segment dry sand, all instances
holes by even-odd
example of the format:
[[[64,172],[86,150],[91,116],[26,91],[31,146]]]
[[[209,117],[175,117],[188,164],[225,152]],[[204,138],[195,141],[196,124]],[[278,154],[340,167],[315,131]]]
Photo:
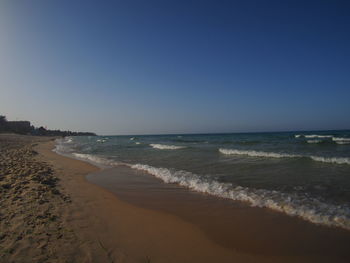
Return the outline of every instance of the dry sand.
[[[0,189],[1,193],[0,206],[1,225],[0,232],[0,262],[190,262],[301,262],[291,257],[266,256],[243,253],[223,247],[212,241],[200,228],[177,217],[166,213],[138,207],[120,200],[110,192],[86,181],[85,176],[89,173],[95,172],[99,169],[87,163],[56,155],[52,150],[54,143],[51,138],[10,135],[0,135]]]
[[[60,215],[61,209],[70,203],[70,198],[59,191],[57,184],[58,180],[53,171],[51,166],[44,162],[37,160],[37,152],[33,151],[33,147],[36,143],[49,140],[45,138],[37,138],[13,135],[0,135],[0,191],[1,195],[0,202],[0,262],[58,262],[62,251],[67,259],[76,253],[74,248],[68,244],[75,244],[75,238],[74,234],[69,227],[64,225]]]

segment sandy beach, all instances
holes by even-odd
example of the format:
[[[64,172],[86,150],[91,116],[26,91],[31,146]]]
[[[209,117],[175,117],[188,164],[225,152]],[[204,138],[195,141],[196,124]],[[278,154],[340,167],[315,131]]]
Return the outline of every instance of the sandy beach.
[[[60,156],[51,151],[54,144],[51,138],[32,137],[13,135],[1,135],[1,166],[3,175],[1,179],[1,251],[2,257],[1,262],[197,262],[212,262],[218,260],[222,262],[230,262],[234,259],[254,261],[254,257],[247,255],[242,255],[223,248],[210,241],[198,228],[173,216],[136,207],[120,201],[112,194],[86,181],[84,176],[99,169],[89,164]],[[56,183],[47,184],[48,180]]]
[[[0,263],[350,263],[350,18],[350,1],[299,1],[289,0],[217,1],[211,0],[175,1],[144,0],[98,1],[38,0],[34,1],[0,0]]]
[[[258,244],[252,240],[242,240],[243,246],[225,246],[221,237],[213,237],[207,230],[216,225],[209,222],[214,217],[208,217],[208,227],[198,224],[196,218],[192,220],[180,215],[187,212],[176,213],[149,206],[149,202],[145,199],[144,203],[135,201],[135,193],[127,198],[127,195],[109,191],[86,180],[85,175],[99,173],[100,169],[90,164],[53,153],[54,138],[11,135],[0,135],[1,158],[0,162],[1,176],[1,231],[0,240],[1,262],[320,262],[322,258],[328,261],[332,253],[317,254],[328,245],[330,251],[342,241],[349,239],[349,233],[329,228],[305,227],[298,220],[284,224],[294,225],[293,231],[309,229],[307,241],[315,241],[319,238],[332,238],[328,241],[320,242],[316,245],[314,253],[308,249],[293,256],[287,235],[274,240],[283,243],[266,245],[267,253],[249,248],[249,244]],[[332,262],[346,262],[349,258],[345,252],[346,244],[335,250],[339,254]],[[264,242],[272,241],[268,236],[261,237],[262,233],[268,235],[268,230],[260,230],[256,232],[256,237]],[[254,209],[247,212],[252,224],[260,219],[251,217],[262,213]],[[237,233],[236,241],[243,237],[244,229],[239,231],[236,227]],[[300,233],[293,236],[301,239],[306,236]],[[279,247],[283,252],[270,252]],[[250,232],[250,238],[253,238],[256,229]],[[293,233],[286,230],[284,235]],[[271,227],[278,222],[270,222]],[[140,195],[140,201],[145,196]],[[234,231],[229,232],[234,235]]]

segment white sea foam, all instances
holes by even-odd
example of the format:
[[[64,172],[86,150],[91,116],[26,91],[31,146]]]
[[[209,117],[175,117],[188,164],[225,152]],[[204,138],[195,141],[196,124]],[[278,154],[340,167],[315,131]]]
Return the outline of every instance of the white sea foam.
[[[61,143],[57,143],[55,146],[55,148],[53,150],[54,152],[62,154],[71,152],[72,150],[71,148]]]
[[[303,138],[301,137],[310,138],[331,138],[334,136],[332,135],[310,135],[299,134],[295,135],[295,138]]]
[[[350,158],[346,157],[326,157],[314,156],[310,156],[311,159],[315,161],[323,162],[327,163],[342,164],[350,164]]]
[[[345,138],[337,137],[333,137],[332,140],[337,141],[349,141],[350,143],[350,138]]]
[[[172,145],[156,144],[150,144],[150,146],[156,149],[169,150],[173,150],[187,148],[184,146],[178,146]]]
[[[335,137],[333,137],[332,140],[335,141],[350,141],[350,138]]]
[[[331,138],[334,136],[330,135],[304,135],[305,138]]]
[[[280,158],[289,158],[300,157],[300,155],[298,155],[282,153],[266,152],[262,151],[246,150],[226,149],[220,148],[219,151],[220,152],[227,155],[244,155],[252,157],[261,157]]]
[[[71,146],[73,142],[71,137],[65,137],[67,138],[60,139],[56,139],[55,142],[56,142],[55,147],[53,150],[55,152],[61,154],[67,154],[72,152],[73,150]]]
[[[333,137],[332,140],[338,144],[350,144],[350,138],[349,138]]]
[[[315,144],[323,142],[322,140],[307,140],[307,143],[311,144]]]
[[[144,171],[162,180],[166,183],[175,183],[195,191],[233,200],[246,202],[250,205],[256,207],[263,207],[272,209],[286,214],[292,216],[296,216],[313,223],[321,224],[340,227],[350,230],[350,210],[348,207],[323,203],[317,199],[309,198],[300,194],[289,194],[275,191],[260,189],[255,189],[233,185],[228,183],[222,183],[202,177],[192,173],[185,171],[174,170],[165,168],[158,168],[147,165],[140,164],[130,165],[131,168]]]
[[[135,144],[140,145],[138,144],[142,144],[139,142],[135,142]]]
[[[103,157],[90,154],[74,153],[70,153],[69,156],[90,162],[103,167],[107,167],[124,165],[136,170],[143,171],[160,179],[166,183],[174,183],[198,192],[204,193],[223,198],[245,202],[251,206],[258,207],[263,207],[284,213],[291,216],[296,216],[313,223],[339,227],[350,230],[350,207],[343,205],[338,205],[328,204],[316,199],[299,193],[285,193],[277,191],[236,186],[229,183],[223,183],[213,180],[208,177],[202,176],[186,171],[164,168],[159,168],[143,164],[128,164],[108,159]],[[330,162],[334,162],[334,158],[327,158],[312,156],[313,159],[323,158],[323,161]],[[57,145],[62,145],[60,141],[57,141]],[[350,162],[346,157],[344,161]],[[57,153],[63,153],[58,150]],[[65,152],[68,149],[64,148]]]
[[[342,144],[340,145],[346,144],[350,144],[350,141],[336,141],[336,144]]]
[[[277,158],[309,158],[315,161],[327,163],[342,164],[350,164],[350,158],[348,157],[328,157],[300,155],[283,153],[266,152],[260,151],[253,151],[230,149],[224,149],[220,148],[218,152],[228,155],[244,155],[252,157],[256,157]]]
[[[300,135],[295,135],[295,138],[299,138],[303,137],[311,139],[319,138],[322,139],[330,139],[334,142],[338,144],[350,144],[350,138],[335,137],[332,135],[306,135],[298,134]],[[307,143],[318,143],[322,142],[322,140],[307,140]]]
[[[135,137],[131,137],[133,138],[130,138],[130,140],[135,140]]]
[[[95,155],[78,153],[72,153],[72,156],[78,159],[90,162],[99,166],[106,167],[117,166],[122,164],[113,160],[110,160],[106,158],[100,157]]]

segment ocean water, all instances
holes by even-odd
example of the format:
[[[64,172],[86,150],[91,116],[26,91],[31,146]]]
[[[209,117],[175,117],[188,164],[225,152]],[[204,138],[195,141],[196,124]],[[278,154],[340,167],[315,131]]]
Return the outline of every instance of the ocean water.
[[[145,172],[167,183],[178,184],[188,189],[222,198],[245,202],[247,205],[271,209],[291,216],[295,216],[316,224],[338,227],[350,230],[350,131],[340,131],[316,132],[307,132],[261,133],[177,135],[70,137],[57,140],[55,152],[94,163],[102,167],[127,166],[138,171]]]

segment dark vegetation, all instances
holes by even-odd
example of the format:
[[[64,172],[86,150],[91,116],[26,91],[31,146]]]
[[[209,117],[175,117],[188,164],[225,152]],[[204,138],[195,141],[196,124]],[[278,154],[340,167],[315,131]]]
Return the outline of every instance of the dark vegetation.
[[[42,127],[35,127],[28,121],[7,121],[6,116],[0,115],[0,133],[13,133],[29,135],[46,136],[93,136],[97,135],[95,133],[87,132],[74,132],[70,131],[52,130],[47,129],[41,126]]]

